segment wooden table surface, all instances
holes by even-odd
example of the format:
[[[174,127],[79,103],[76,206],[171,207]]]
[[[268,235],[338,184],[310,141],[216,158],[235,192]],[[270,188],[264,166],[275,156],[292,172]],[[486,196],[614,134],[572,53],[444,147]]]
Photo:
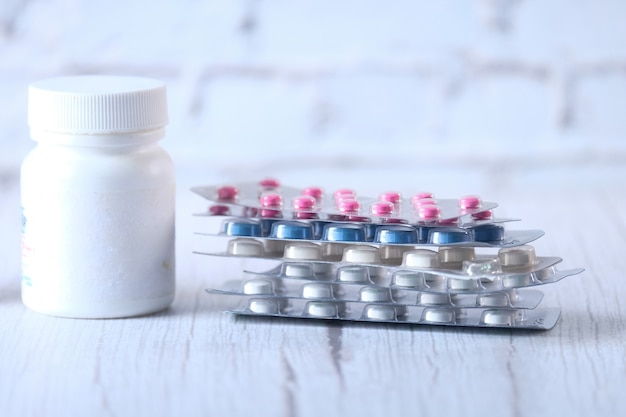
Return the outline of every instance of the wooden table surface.
[[[192,235],[196,224],[190,213],[204,209],[205,201],[188,191],[189,186],[245,176],[226,171],[209,173],[192,168],[180,173],[178,198],[177,297],[170,309],[151,316],[112,320],[79,320],[50,317],[29,311],[20,302],[19,197],[17,174],[6,173],[0,183],[0,416],[196,416],[324,416],[328,415],[377,416],[612,416],[626,415],[626,238],[626,200],[624,171],[617,168],[601,176],[593,165],[581,171],[575,168],[532,174],[502,175],[496,170],[476,176],[455,173],[435,179],[423,177],[440,196],[457,196],[459,192],[476,192],[501,204],[496,214],[523,218],[508,228],[545,229],[546,235],[534,244],[538,254],[563,257],[563,268],[584,267],[585,273],[540,288],[545,294],[542,306],[561,307],[561,319],[551,331],[526,331],[448,327],[319,322],[281,319],[239,318],[221,312],[228,301],[202,291],[227,279],[239,278],[246,261],[192,255]],[[414,186],[420,172],[406,173],[391,169],[387,175],[368,176],[364,171],[315,174],[311,168],[298,173],[274,172],[286,183],[301,186],[317,183],[329,189],[345,185],[336,179],[341,175],[363,195],[386,190],[384,184]]]

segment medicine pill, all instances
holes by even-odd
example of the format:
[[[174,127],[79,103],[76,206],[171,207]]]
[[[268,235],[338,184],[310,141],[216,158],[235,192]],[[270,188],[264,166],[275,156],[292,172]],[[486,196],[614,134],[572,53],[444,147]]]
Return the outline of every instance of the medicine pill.
[[[502,286],[505,288],[517,288],[529,285],[531,281],[531,275],[526,273],[518,274],[509,275],[509,274],[502,276]]]
[[[423,320],[432,323],[451,323],[455,321],[455,314],[454,310],[449,309],[433,308],[427,308],[423,310],[422,318]]]
[[[279,314],[279,305],[278,300],[269,298],[260,298],[258,299],[250,299],[248,303],[248,311],[258,314],[273,315]]]
[[[239,191],[237,187],[233,186],[223,186],[219,188],[218,187],[217,194],[219,200],[230,201],[235,199],[238,195]]]
[[[382,216],[387,216],[393,213],[395,208],[393,203],[384,201],[380,201],[370,205],[370,211],[373,215]]]
[[[278,239],[298,239],[309,240],[313,239],[313,226],[309,223],[294,221],[280,221],[274,223],[271,228],[270,237]]]
[[[494,325],[503,326],[501,325],[509,326],[513,324],[515,320],[514,314],[512,311],[502,310],[488,310],[482,313],[481,322],[488,325]]]
[[[366,234],[365,227],[359,224],[345,223],[333,223],[324,225],[322,236],[322,240],[338,242],[361,242],[366,240]]]
[[[366,283],[370,282],[370,275],[368,267],[350,266],[338,268],[337,273],[337,280],[341,282],[358,283]]]
[[[310,196],[298,196],[292,200],[292,207],[297,210],[309,210],[314,208],[316,203],[316,199],[314,197]]]
[[[282,265],[283,274],[288,277],[299,278],[312,278],[315,276],[313,266],[309,264],[303,264],[287,263]]]
[[[478,288],[478,283],[475,279],[455,278],[449,278],[448,281],[449,288],[452,290],[457,290],[462,291],[474,289]]]
[[[261,207],[270,208],[278,208],[282,206],[282,197],[280,194],[272,193],[265,193],[260,196],[260,203]],[[267,216],[270,217],[272,216]]]
[[[475,251],[473,247],[462,247],[455,246],[451,247],[441,247],[439,250],[439,259],[442,265],[445,264],[449,264],[462,263],[463,261],[467,261],[475,259]]]
[[[498,293],[482,294],[477,297],[477,305],[483,307],[505,307],[509,305],[510,300],[508,295],[502,291]]]
[[[311,316],[318,317],[329,318],[337,316],[338,312],[337,304],[333,302],[313,301],[309,301],[306,306],[306,313]]]
[[[393,205],[397,204],[401,202],[401,194],[398,192],[392,191],[388,191],[379,195],[379,201],[392,203]]]
[[[221,205],[211,205],[208,210],[210,215],[219,216],[228,215],[230,212],[230,208],[229,206]]]
[[[417,199],[412,199],[412,204],[415,209],[419,209],[419,207],[424,206],[435,206],[437,205],[437,201],[435,199],[431,198],[421,198]]]
[[[369,246],[361,245],[356,246],[350,246],[344,249],[343,259],[345,262],[356,263],[381,263],[381,257],[378,248]]]
[[[301,243],[286,243],[284,250],[284,257],[289,259],[312,260],[316,260],[321,259],[321,249],[319,245],[313,243],[303,242]]]
[[[339,201],[338,201],[337,205],[339,210],[342,212],[350,213],[359,211],[360,207],[360,202],[354,199],[343,199]]]
[[[245,219],[230,219],[222,222],[222,233],[228,236],[255,237],[262,237],[262,229],[261,224],[253,220]]]
[[[368,286],[362,288],[359,292],[359,297],[360,301],[367,302],[387,302],[391,301],[391,295],[389,289],[381,287]]]
[[[439,218],[441,212],[440,208],[434,205],[421,205],[423,206],[418,206],[417,210],[418,212],[418,216],[422,219],[426,220],[430,220]]]
[[[440,228],[434,228],[429,231],[428,242],[431,244],[444,245],[460,243],[471,242],[473,239],[472,235],[469,231],[464,229]]]
[[[388,305],[366,305],[363,311],[363,317],[367,319],[385,321],[391,321],[396,320],[396,310],[394,306]]]
[[[265,178],[259,182],[259,186],[263,189],[268,190],[276,189],[280,187],[280,183],[277,179],[271,178]]]
[[[460,198],[458,202],[459,202],[459,206],[463,209],[473,209],[478,208],[480,207],[482,203],[480,197],[473,195],[468,195]]]
[[[536,260],[535,251],[533,247],[529,245],[523,245],[517,247],[499,249],[498,256],[502,265],[506,267],[521,267],[530,266],[534,264]]]
[[[411,197],[411,201],[414,206],[418,201],[426,199],[430,199],[433,200],[434,194],[430,192],[418,192]]]
[[[504,237],[504,227],[498,225],[492,224],[486,224],[473,227],[470,229],[473,234],[473,240],[477,242],[494,242],[501,241]]]
[[[278,219],[282,217],[282,213],[280,210],[268,209],[261,209],[259,212],[259,216],[263,218],[272,219]]]
[[[374,243],[393,244],[417,244],[419,241],[418,234],[415,228],[410,226],[394,225],[385,225],[377,227],[374,239]]]
[[[306,299],[328,299],[333,298],[333,291],[332,286],[328,284],[318,283],[309,283],[302,286],[302,297]]]
[[[260,295],[273,294],[273,286],[271,281],[263,279],[253,279],[244,283],[243,288],[243,293],[247,295]]]
[[[264,252],[263,243],[259,241],[251,239],[241,238],[236,238],[238,239],[233,239],[228,242],[227,252],[232,255],[239,256],[262,256]]]
[[[444,293],[439,293],[419,292],[417,299],[417,303],[421,305],[447,305],[451,304],[451,300],[449,295]]]
[[[323,190],[319,187],[308,187],[304,189],[303,188],[302,193],[303,195],[313,197],[316,201],[317,202],[321,201],[323,194]]]
[[[493,212],[489,210],[485,210],[487,211],[483,211],[472,214],[471,218],[478,221],[483,220],[489,220],[493,217]]]
[[[407,267],[416,268],[438,268],[440,265],[439,254],[434,251],[426,249],[414,249],[404,253],[403,258],[402,265]]]
[[[349,189],[340,189],[334,192],[334,196],[335,200],[340,200],[346,198],[354,199],[356,197],[356,193],[353,190]]]
[[[394,286],[410,288],[419,288],[423,286],[424,282],[423,275],[419,273],[410,271],[398,271],[393,274],[392,279],[392,285]]]

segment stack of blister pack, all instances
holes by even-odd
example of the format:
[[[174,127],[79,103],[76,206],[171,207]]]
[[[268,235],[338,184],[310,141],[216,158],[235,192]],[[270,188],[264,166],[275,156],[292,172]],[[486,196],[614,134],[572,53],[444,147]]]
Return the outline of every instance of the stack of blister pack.
[[[375,322],[480,327],[498,327],[532,329],[551,329],[561,316],[558,308],[537,308],[544,295],[539,291],[527,288],[554,283],[567,276],[582,273],[582,269],[557,270],[561,258],[536,256],[534,248],[527,244],[544,235],[540,230],[507,230],[503,225],[513,219],[497,219],[492,211],[497,205],[475,196],[465,196],[458,199],[437,199],[427,192],[416,193],[406,200],[398,192],[385,192],[377,198],[359,197],[352,190],[343,189],[326,196],[319,187],[299,188],[281,186],[277,180],[268,179],[255,183],[195,187],[193,191],[212,202],[204,216],[221,216],[220,230],[199,232],[200,242],[195,254],[211,256],[260,258],[273,261],[261,271],[242,271],[241,279],[222,283],[219,288],[208,288],[208,292],[233,298],[231,313],[247,315]],[[221,239],[223,249],[215,252],[206,251],[203,239]]]

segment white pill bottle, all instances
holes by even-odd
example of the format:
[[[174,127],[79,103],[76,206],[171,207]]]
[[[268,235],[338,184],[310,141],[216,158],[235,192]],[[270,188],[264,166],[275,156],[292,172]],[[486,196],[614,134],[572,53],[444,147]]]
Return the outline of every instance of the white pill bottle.
[[[142,315],[166,309],[174,299],[175,287],[175,178],[173,162],[157,142],[165,136],[165,127],[168,122],[166,87],[161,81],[137,77],[97,76],[47,78],[29,86],[29,124],[32,138],[38,144],[24,159],[21,170],[22,238],[22,301],[32,310],[50,315],[78,318],[110,318]]]

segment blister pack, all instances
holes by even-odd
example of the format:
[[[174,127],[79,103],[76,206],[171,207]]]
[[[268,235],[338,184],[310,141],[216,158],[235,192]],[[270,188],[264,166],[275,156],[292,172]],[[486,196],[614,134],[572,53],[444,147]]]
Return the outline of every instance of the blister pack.
[[[455,199],[434,199],[432,193],[416,193],[405,201],[398,192],[384,192],[378,198],[358,197],[354,191],[343,189],[327,195],[318,187],[298,188],[281,186],[277,180],[264,180],[258,183],[195,187],[194,191],[212,202],[207,212],[197,216],[221,216],[219,229],[200,227],[196,234],[196,254],[232,258],[258,258],[273,263],[270,268],[260,271],[242,271],[245,277],[206,290],[210,293],[231,297],[237,305],[228,311],[236,314],[396,323],[537,329],[549,329],[555,325],[560,315],[558,309],[536,309],[543,296],[540,291],[524,289],[557,282],[568,276],[582,273],[582,268],[560,270],[556,267],[562,260],[557,257],[536,256],[534,248],[527,244],[544,235],[541,230],[508,230],[503,226],[513,219],[499,219],[491,212],[497,205],[473,195]],[[222,250],[208,250],[209,239],[213,245],[222,241]],[[495,249],[496,253],[480,253],[476,251]]]
[[[232,215],[240,217],[257,218],[318,219],[332,221],[346,221],[368,223],[385,223],[462,224],[468,221],[490,220],[492,215],[491,211],[497,204],[482,200],[479,196],[471,195],[462,196],[457,199],[438,199],[430,192],[416,192],[408,199],[403,199],[400,193],[393,191],[382,192],[377,198],[359,196],[354,190],[346,189],[337,190],[331,195],[326,194],[320,187],[311,187],[301,188],[282,186],[277,180],[268,179],[255,183],[245,183],[230,185],[193,187],[192,191],[214,203],[208,207],[208,213],[214,215]]]
[[[326,243],[367,243],[375,245],[455,245],[485,247],[511,247],[532,242],[542,236],[543,232],[539,230],[521,230],[506,231],[504,225],[492,223],[473,224],[460,227],[453,227],[445,225],[430,225],[388,224],[343,222],[335,222],[316,220],[290,220],[235,218],[228,218],[223,221],[219,236],[234,237],[253,237],[262,240],[275,240],[286,241],[293,240]],[[201,234],[214,235],[209,232],[197,232]]]

